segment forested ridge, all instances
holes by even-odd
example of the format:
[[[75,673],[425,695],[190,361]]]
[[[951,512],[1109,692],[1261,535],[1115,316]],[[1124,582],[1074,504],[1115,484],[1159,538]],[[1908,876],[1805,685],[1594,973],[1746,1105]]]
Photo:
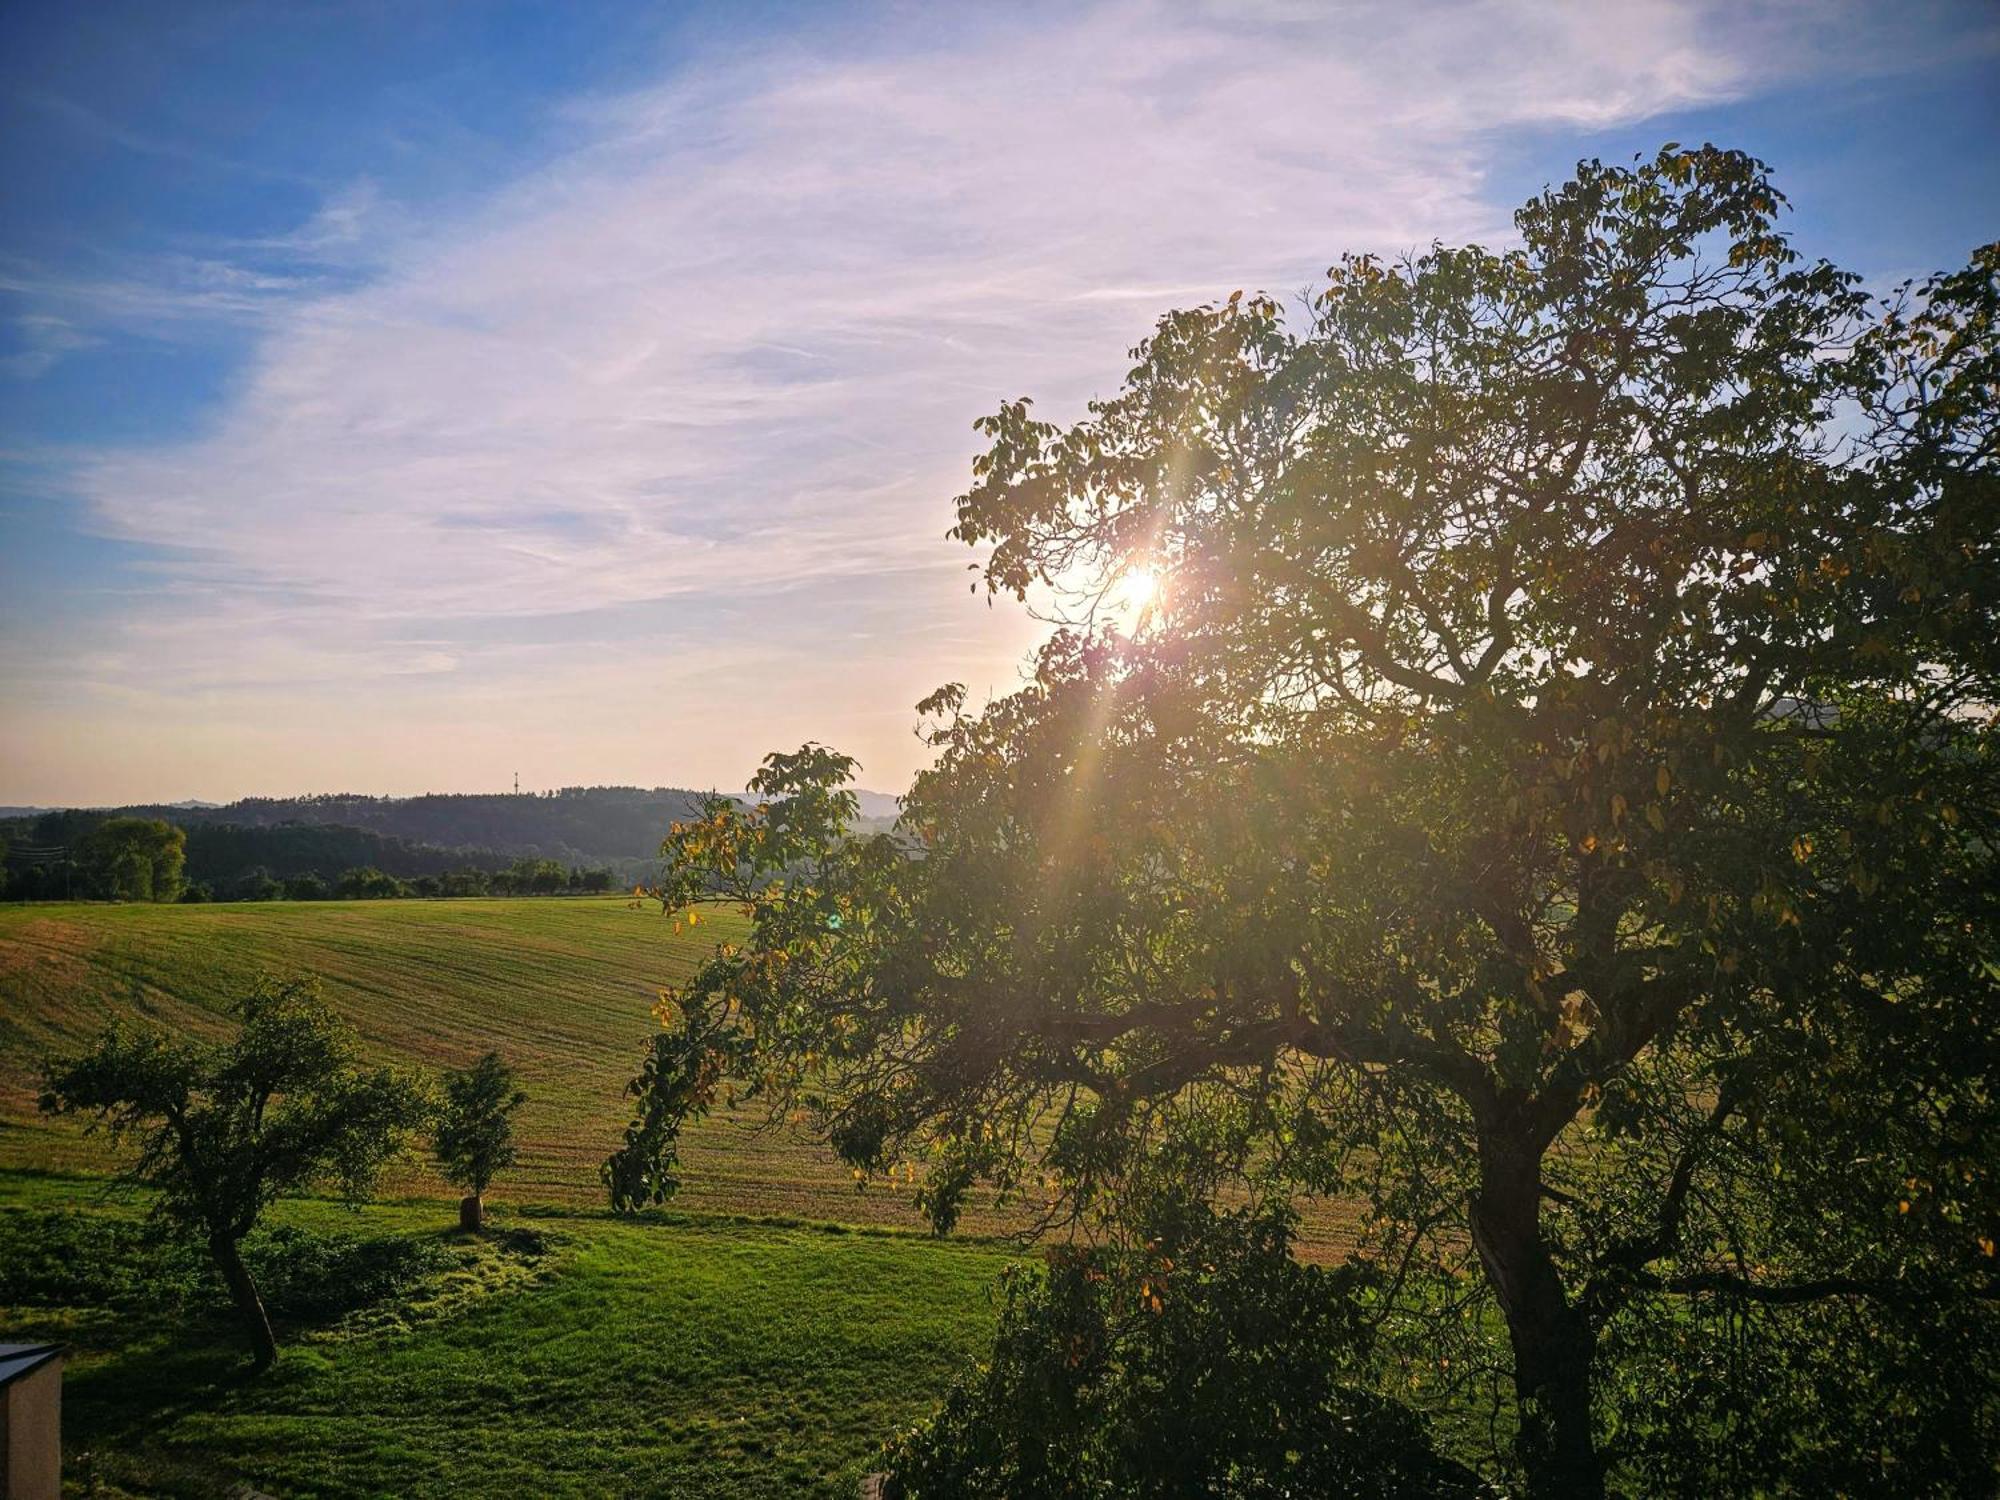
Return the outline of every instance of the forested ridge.
[[[442,793],[400,798],[333,793],[286,798],[250,798],[211,810],[156,812],[192,828],[197,822],[226,823],[253,829],[291,824],[347,827],[446,849],[484,849],[512,855],[531,854],[549,858],[606,861],[653,858],[667,825],[695,810],[701,794],[680,788],[570,787],[547,793],[499,794]]]
[[[267,894],[266,885],[318,878],[334,891],[345,873],[374,871],[407,883],[469,872],[498,874],[525,861],[552,863],[570,871],[607,871],[612,883],[648,880],[656,865],[660,839],[675,822],[695,815],[704,794],[677,788],[569,787],[550,792],[510,794],[432,794],[403,798],[332,792],[285,798],[249,798],[227,804],[144,804],[113,808],[32,810],[0,819],[0,858],[9,872],[0,894],[16,899],[45,899],[92,893],[64,875],[65,860],[74,864],[94,832],[113,819],[159,820],[185,831],[185,882],[223,899],[255,899]],[[868,811],[893,812],[894,799],[871,795]],[[887,828],[890,817],[862,818],[864,827]]]
[[[74,869],[95,832],[114,819],[160,820],[185,831],[185,880],[222,898],[260,893],[263,884],[319,877],[332,890],[347,871],[376,871],[405,882],[467,871],[496,874],[523,860],[608,871],[619,881],[644,878],[665,829],[695,806],[698,795],[673,788],[573,788],[546,794],[437,794],[408,798],[339,794],[249,799],[221,806],[151,805],[95,809],[60,809],[0,820],[0,841],[8,871],[5,894],[20,900],[89,893],[76,885]]]

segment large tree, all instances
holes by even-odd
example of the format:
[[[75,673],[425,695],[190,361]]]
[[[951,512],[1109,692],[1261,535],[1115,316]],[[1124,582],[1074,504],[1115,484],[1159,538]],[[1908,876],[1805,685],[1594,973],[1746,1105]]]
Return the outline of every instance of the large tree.
[[[123,816],[105,819],[78,841],[77,859],[96,893],[115,900],[170,902],[178,900],[184,881],[186,832],[163,819]]]
[[[156,1030],[112,1026],[86,1051],[47,1061],[40,1105],[45,1112],[89,1116],[117,1141],[137,1148],[128,1175],[157,1192],[156,1209],[170,1223],[202,1239],[233,1298],[260,1369],[276,1357],[276,1342],[260,1295],[239,1246],[274,1199],[316,1185],[329,1185],[355,1201],[367,1194],[378,1172],[428,1116],[429,1103],[421,1087],[391,1070],[366,1068],[358,1061],[353,1033],[326,1008],[313,981],[258,984],[233,1007],[239,1025],[227,1040],[207,1044]]]
[[[1060,1215],[1115,1210],[1121,1182],[1160,1145],[1199,1130],[1213,1190],[1360,1200],[1368,1252],[1396,1270],[1382,1318],[1406,1351],[1397,1386],[1469,1397],[1498,1354],[1500,1429],[1531,1494],[1984,1483],[1998,1449],[1993,1317],[2000,983],[1995,934],[2000,679],[1999,249],[1882,301],[1788,246],[1766,169],[1738,152],[1670,148],[1629,168],[1590,163],[1517,214],[1519,247],[1341,259],[1299,323],[1259,295],[1165,317],[1117,394],[1065,429],[1012,402],[991,419],[955,534],[984,549],[987,586],[1061,615],[1026,687],[975,712],[953,688],[927,702],[937,763],[915,781],[898,839],[849,839],[851,761],[816,747],[768,761],[754,807],[718,801],[667,839],[669,905],[739,901],[753,925],[672,994],[636,1092],[642,1107],[607,1176],[622,1203],[670,1191],[679,1122],[734,1086],[808,1110],[860,1170],[926,1163],[921,1200],[945,1227],[980,1180]],[[1918,1396],[1938,1360],[1958,1378]]]

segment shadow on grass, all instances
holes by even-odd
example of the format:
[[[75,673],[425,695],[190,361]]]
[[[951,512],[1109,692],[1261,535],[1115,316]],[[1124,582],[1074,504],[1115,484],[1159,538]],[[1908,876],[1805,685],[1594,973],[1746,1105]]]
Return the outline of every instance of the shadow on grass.
[[[193,1414],[214,1410],[239,1393],[282,1377],[282,1364],[261,1375],[255,1369],[240,1334],[209,1319],[198,1319],[156,1328],[122,1342],[116,1354],[83,1368],[65,1380],[65,1424],[75,1446],[136,1447],[143,1438]]]
[[[0,1338],[65,1343],[71,1352],[64,1393],[66,1449],[83,1494],[97,1493],[101,1484],[172,1494],[222,1494],[226,1478],[173,1448],[173,1433],[191,1418],[264,1406],[327,1369],[322,1341],[400,1331],[409,1309],[447,1317],[480,1296],[520,1282],[549,1264],[550,1234],[534,1228],[495,1228],[470,1236],[454,1228],[433,1234],[352,1235],[279,1224],[258,1232],[244,1246],[281,1342],[280,1361],[268,1371],[256,1371],[245,1334],[201,1251],[140,1218],[70,1210],[0,1209]]]

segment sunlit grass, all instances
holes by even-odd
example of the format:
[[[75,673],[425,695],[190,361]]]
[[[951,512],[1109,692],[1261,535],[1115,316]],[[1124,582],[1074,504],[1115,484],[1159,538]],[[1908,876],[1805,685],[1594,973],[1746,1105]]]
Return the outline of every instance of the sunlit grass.
[[[617,1144],[629,1114],[623,1090],[655,1026],[652,1010],[660,987],[685,977],[716,937],[732,932],[733,915],[679,935],[654,907],[613,898],[225,904],[167,907],[89,904],[0,907],[0,1166],[104,1172],[116,1157],[72,1122],[46,1120],[34,1109],[40,1056],[73,1046],[119,1015],[197,1033],[219,1033],[224,1004],[263,973],[313,972],[322,976],[328,1002],[355,1024],[370,1054],[384,1062],[432,1068],[461,1065],[494,1047],[519,1069],[531,1099],[520,1116],[521,1160],[493,1189],[500,1202],[600,1204],[599,1164]],[[906,1194],[855,1191],[849,1172],[796,1131],[765,1131],[761,1112],[722,1113],[690,1130],[682,1203],[694,1208],[920,1226]],[[411,1166],[388,1179],[395,1193],[455,1194],[429,1171]]]
[[[35,1111],[38,1060],[45,1052],[77,1045],[117,1016],[198,1033],[221,1033],[224,1004],[262,974],[310,971],[323,976],[326,999],[355,1025],[369,1053],[385,1063],[426,1067],[461,1066],[493,1047],[518,1068],[530,1098],[518,1119],[522,1161],[491,1190],[500,1204],[602,1205],[598,1166],[620,1141],[630,1107],[622,1092],[656,1024],[652,1012],[660,987],[685,977],[714,940],[735,935],[739,917],[725,911],[681,932],[654,907],[615,897],[146,906],[94,904],[0,906],[0,1168],[107,1173],[117,1156],[73,1121],[51,1121]],[[922,1228],[908,1188],[872,1184],[864,1193],[825,1148],[792,1128],[766,1129],[762,1111],[746,1108],[701,1120],[687,1132],[680,1208]],[[414,1162],[390,1174],[385,1187],[395,1195],[458,1196],[426,1167]],[[1350,1215],[1342,1205],[1322,1205],[1307,1214],[1307,1245],[1340,1246]],[[1021,1211],[994,1212],[988,1195],[975,1195],[961,1223],[967,1233],[1020,1224]]]

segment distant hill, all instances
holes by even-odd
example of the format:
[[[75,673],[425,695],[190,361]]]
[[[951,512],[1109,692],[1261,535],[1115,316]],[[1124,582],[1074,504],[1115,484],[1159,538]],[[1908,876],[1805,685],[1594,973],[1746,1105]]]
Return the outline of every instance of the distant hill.
[[[73,845],[106,817],[128,815],[162,818],[187,830],[188,879],[223,890],[252,871],[283,879],[312,872],[331,879],[346,869],[369,865],[405,880],[461,867],[495,871],[520,858],[551,859],[567,867],[611,869],[621,881],[644,880],[653,872],[661,840],[673,822],[693,816],[704,793],[682,788],[572,787],[549,793],[495,794],[432,794],[403,798],[336,793],[283,798],[250,798],[227,804],[188,802],[93,809],[23,809],[0,811],[0,837],[24,848],[47,850]],[[885,831],[897,816],[898,798],[864,791],[859,793],[862,831]]]
[[[434,849],[552,858],[566,862],[606,862],[653,858],[671,822],[691,814],[701,794],[681,788],[577,787],[550,793],[494,794],[432,794],[403,798],[334,793],[284,798],[250,798],[227,804],[154,804],[43,814],[34,833],[43,840],[71,822],[83,826],[109,814],[162,817],[191,831],[224,825],[243,830],[301,826],[350,828]]]
[[[646,878],[654,868],[660,843],[672,821],[692,814],[701,794],[674,788],[571,788],[552,794],[441,794],[398,799],[349,794],[247,799],[229,804],[148,804],[116,808],[35,810],[0,820],[0,836],[16,853],[10,895],[57,895],[67,887],[30,882],[26,863],[75,844],[106,817],[127,815],[163,818],[187,831],[187,879],[225,892],[253,873],[283,879],[312,872],[331,880],[347,869],[372,866],[404,880],[466,867],[493,872],[518,859],[551,859],[567,867],[611,869],[620,881]]]
[[[653,859],[671,822],[692,815],[702,793],[677,788],[573,787],[550,793],[494,794],[431,794],[400,799],[352,794],[323,794],[290,798],[252,798],[212,808],[149,809],[189,827],[224,823],[247,828],[292,824],[350,827],[448,850],[481,850],[508,855],[552,858],[564,863],[614,864]]]

